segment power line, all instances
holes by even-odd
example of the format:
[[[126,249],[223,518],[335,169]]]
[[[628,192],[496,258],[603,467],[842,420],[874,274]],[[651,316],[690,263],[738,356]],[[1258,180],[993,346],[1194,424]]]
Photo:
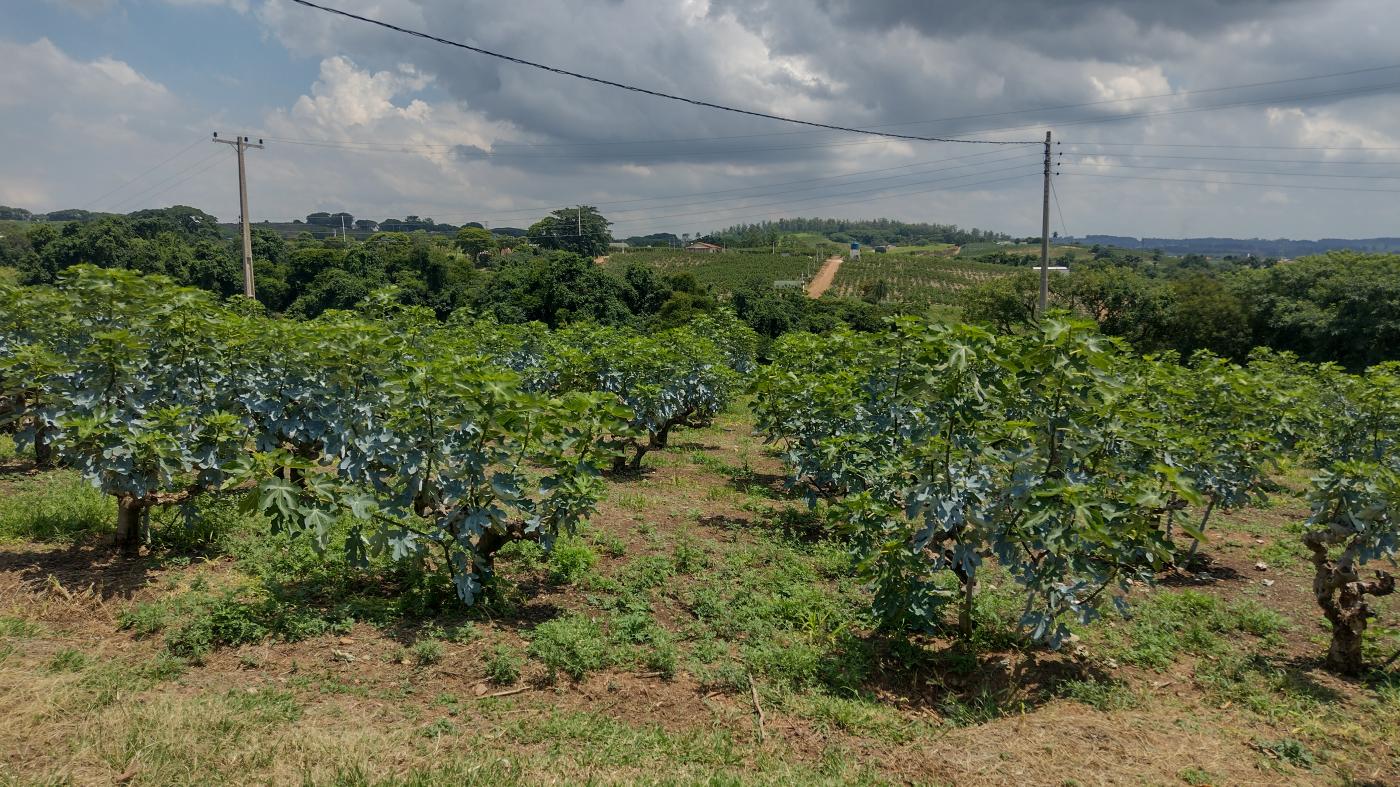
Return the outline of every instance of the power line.
[[[827,130],[917,141],[977,144],[1025,144],[1020,142],[949,138],[900,134],[821,123],[765,113],[667,93],[563,69],[451,40],[304,0],[291,0],[299,5],[344,17],[419,38],[553,73],[611,87],[706,108]]]
[[[158,163],[90,201],[89,208],[94,209],[107,197],[123,189],[162,167],[195,147],[202,142],[203,138],[199,136],[195,141]]]
[[[994,155],[999,157],[982,163],[993,163],[1010,158],[1002,148],[990,151],[929,160],[883,168],[858,171],[836,175],[787,181],[724,189],[610,201],[584,200],[587,204],[598,207],[628,205],[638,203],[654,203],[673,200],[749,191],[758,191],[793,185],[839,180],[861,176],[907,169],[922,168],[946,162],[983,158]],[[551,211],[558,208],[558,202],[537,206],[497,210],[493,212],[493,220],[517,214],[537,214],[541,211]],[[885,179],[881,178],[868,178],[837,185],[848,185]],[[461,208],[457,203],[435,203],[432,207]],[[660,209],[668,209],[691,203],[655,205]],[[771,196],[776,194],[752,194],[756,198]],[[430,205],[415,202],[414,205]],[[478,213],[485,213],[489,211],[483,210]]]
[[[117,208],[126,206],[138,201],[155,197],[182,183],[197,172],[179,180],[175,180],[201,165],[211,161],[221,154],[223,150],[215,150],[211,154],[166,178],[144,189],[121,200],[113,206],[114,212]]]
[[[218,160],[218,156],[216,155],[205,160],[209,163],[190,173],[186,176],[144,199],[152,200],[168,192],[201,174],[208,171],[222,162]]]
[[[1063,214],[1055,187],[1054,182],[1054,177],[1050,181],[1050,187],[1053,200],[1061,222],[1061,228],[1066,236],[1070,236]]]
[[[925,172],[911,173],[870,178],[837,185],[838,188],[853,185],[860,185],[879,181],[899,179],[986,165],[1028,159],[1026,153],[954,166],[932,169]],[[753,198],[765,198],[772,197],[824,188],[826,186],[811,186],[802,188],[765,194],[750,195]],[[667,210],[682,207],[689,205],[706,204],[710,201],[701,201],[688,203],[677,203],[658,207]],[[624,215],[638,212],[645,209],[617,210],[616,214]],[[751,197],[741,197],[738,199],[747,199]]]
[[[1061,144],[1072,145],[1089,145],[1101,147],[1135,147],[1168,148],[1225,149],[1269,150],[1346,151],[1359,152],[1376,151],[1400,151],[1400,146],[1357,147],[1315,146],[1296,146],[1249,144],[1164,143],[1123,143],[1084,141],[1065,141]]]
[[[1202,156],[1192,156],[1127,152],[1123,153],[1104,152],[1098,153],[1088,153],[1075,150],[1071,153],[1079,155],[1101,155],[1140,159],[1164,159],[1175,160],[1245,162],[1315,165],[1353,165],[1376,166],[1400,166],[1400,161],[1325,160],[1313,159],[1288,159],[1266,158]]]
[[[674,151],[630,152],[626,154],[627,159],[646,158],[679,158],[685,156],[720,155],[775,151],[872,145],[886,145],[898,140],[884,139],[785,145],[748,148],[722,148],[693,150],[680,152]],[[363,143],[348,141],[313,140],[264,136],[266,140],[307,146],[344,149],[366,152],[404,154],[422,151],[449,152],[453,149],[472,146],[456,145],[447,148],[409,143],[398,145],[391,143]],[[618,159],[618,154],[572,154],[544,155],[501,153],[476,149],[474,156],[485,159],[545,160],[550,159]],[[1012,142],[1008,145],[1024,145],[1024,142]],[[373,144],[377,147],[364,147]]]
[[[1353,192],[1382,193],[1400,193],[1400,189],[1387,189],[1348,187],[1334,187],[1304,184],[1259,183],[1242,181],[1183,179],[1144,176],[1114,175],[1071,171],[1066,173],[1078,177],[1087,177],[1128,180],[1150,181],[1187,184],[1260,187],[1270,189],[1299,189]]]
[[[1116,168],[1196,172],[1219,174],[1267,175],[1272,176],[1341,179],[1387,180],[1400,180],[1400,175],[1366,175],[1347,173],[1278,172],[1266,170],[1199,168],[1195,167],[1180,167],[1091,162],[1071,162],[1071,166],[1107,167]]]
[[[947,177],[935,178],[898,185],[816,196],[794,200],[781,200],[723,207],[708,210],[631,216],[621,220],[630,223],[649,222],[672,218],[732,214],[745,214],[762,216],[788,212],[790,205],[817,202],[824,203],[830,200],[886,192],[881,196],[865,197],[822,205],[813,207],[830,207],[875,201],[896,197],[911,196],[949,188],[969,189],[1021,178],[1031,173],[1031,170],[1006,177],[985,178],[990,175],[996,175],[1026,168],[1026,164],[1018,164],[1013,166]],[[473,220],[499,223],[495,217],[473,217]],[[928,188],[908,189],[936,183],[947,184]],[[754,212],[760,208],[783,206],[774,210]],[[983,178],[971,182],[953,183],[969,179]],[[456,217],[449,216],[447,222],[451,223]],[[664,206],[663,211],[677,206]],[[1034,172],[1039,173],[1038,167]]]
[[[901,126],[941,123],[1040,112],[1052,112],[1071,109],[1122,104],[1166,98],[1183,98],[1206,94],[1320,80],[1400,69],[1400,63],[1299,77],[1153,94],[1128,98],[1110,99],[1037,107],[918,120],[912,120],[868,125],[866,129],[877,129]],[[805,131],[765,132],[734,135],[720,135],[701,137],[549,143],[501,143],[493,148],[556,148],[694,142],[815,134],[823,131]],[[451,148],[456,145],[446,143],[434,144],[422,143],[421,147]],[[364,142],[355,144],[395,146],[399,143]]]
[[[789,205],[879,192],[959,179],[980,177],[1010,171],[1025,166],[1022,160],[1028,161],[1036,157],[1021,155],[963,166],[976,166],[1016,162],[1013,166],[967,173],[950,177],[940,177],[900,184],[818,195],[810,197],[744,204],[728,208],[684,211],[673,213],[648,213],[641,209],[611,214],[621,221],[632,222],[740,211],[776,205]],[[757,199],[762,200],[786,194],[812,190],[808,188],[782,192],[745,196],[736,198],[742,200]],[[723,205],[734,200],[720,200],[689,203],[695,205]],[[668,211],[683,207],[685,203],[657,206],[657,210]],[[948,167],[915,174],[923,175],[949,171],[964,167]],[[876,178],[865,181],[842,184],[838,187],[855,186],[888,178]],[[501,219],[499,215],[485,218],[497,224]]]
[[[970,189],[1016,180],[1020,180],[1032,175],[1040,175],[1040,169],[1037,167],[1018,174],[984,180],[898,193],[892,193],[881,196],[825,204],[818,207],[825,208],[839,207],[854,204],[862,204],[900,197],[905,197],[945,190],[949,188]],[[747,206],[720,211],[711,211],[707,213],[744,213],[750,216],[770,216],[789,212],[786,207],[768,211],[753,213],[752,208],[761,206]],[[650,221],[674,216],[659,216],[645,217],[629,220],[635,222]],[[674,214],[680,216],[703,215],[700,213]],[[956,180],[974,176],[966,175],[946,180]],[[775,204],[792,204],[784,202]]]
[[[651,221],[663,219],[743,212],[759,208],[781,205],[788,206],[795,204],[889,191],[933,183],[943,183],[1024,169],[1028,165],[1023,163],[1009,167],[943,178],[938,178],[890,187],[882,187],[838,194],[824,195],[794,200],[785,200],[701,211],[686,211],[678,213],[638,216],[625,219],[632,222]],[[851,202],[860,202],[897,196],[910,196],[940,189],[936,188],[888,194],[884,197],[855,200]],[[1024,176],[1024,172],[1007,178],[998,178],[991,182],[998,182]],[[982,181],[957,185],[966,188],[985,184]],[[848,202],[835,204],[852,204]],[[1038,167],[1035,172],[1040,173]]]

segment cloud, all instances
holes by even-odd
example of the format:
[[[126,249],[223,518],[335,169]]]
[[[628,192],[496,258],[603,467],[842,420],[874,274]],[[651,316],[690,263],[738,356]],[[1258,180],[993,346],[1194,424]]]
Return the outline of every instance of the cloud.
[[[1392,0],[1072,0],[1040,4],[995,0],[585,0],[562,7],[555,1],[343,0],[342,7],[400,25],[599,76],[726,104],[820,121],[922,134],[1034,140],[1053,127],[1067,161],[1057,187],[1071,231],[1140,234],[1330,235],[1383,233],[1392,221],[1366,194],[1288,191],[1286,178],[1271,178],[1293,201],[1267,203],[1225,178],[1194,172],[1236,148],[1195,148],[1195,144],[1265,150],[1235,157],[1396,161],[1400,155],[1276,152],[1299,145],[1359,146],[1391,141],[1400,70],[1226,91],[1210,90],[1224,83],[1270,82],[1390,63],[1400,9]],[[402,212],[520,224],[549,206],[601,202],[624,232],[658,229],[695,230],[787,214],[877,216],[974,224],[1026,235],[1040,226],[1034,149],[987,152],[976,148],[859,138],[712,111],[572,80],[320,13],[280,0],[222,1],[253,19],[295,60],[320,64],[316,78],[275,106],[227,109],[232,123],[275,138],[253,169],[255,214],[281,217],[331,207],[378,215]],[[183,108],[135,113],[99,100],[84,118],[141,124],[158,115],[174,126],[203,127]],[[37,95],[26,85],[11,86],[41,115],[67,98]],[[1077,177],[1077,172],[1129,177],[1162,175],[1187,182]],[[119,85],[124,75],[83,60],[83,68]],[[1016,156],[1030,157],[1029,177],[1009,180]],[[1216,103],[1261,101],[1226,111],[1198,112]],[[1287,171],[1336,172],[1321,165],[1293,165]],[[1184,167],[1176,173],[1137,169],[1165,164]],[[1344,96],[1342,89],[1370,85],[1372,92]],[[177,16],[181,4],[220,0],[167,0]],[[226,195],[212,203],[228,213]]]
[[[5,119],[0,125],[0,147],[24,154],[8,156],[5,169],[0,176],[0,202],[37,206],[54,199],[81,201],[82,195],[93,196],[88,185],[117,179],[114,171],[132,163],[131,149],[150,149],[152,139],[160,139],[170,129],[163,119],[179,112],[179,101],[164,85],[144,75],[125,62],[107,56],[84,61],[70,56],[45,37],[27,44],[0,40],[0,61],[7,65],[0,73],[0,109]],[[120,158],[107,158],[117,152]]]

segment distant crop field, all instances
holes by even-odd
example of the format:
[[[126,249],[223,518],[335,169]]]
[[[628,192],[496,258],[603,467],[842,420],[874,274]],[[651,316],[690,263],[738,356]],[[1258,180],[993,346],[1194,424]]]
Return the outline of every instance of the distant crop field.
[[[608,266],[619,272],[629,263],[645,264],[662,273],[691,272],[701,284],[710,285],[721,291],[730,292],[753,278],[769,282],[780,280],[807,280],[816,272],[824,258],[820,254],[745,252],[700,253],[668,249],[654,250],[635,250],[610,256]]]
[[[964,245],[957,257],[968,259],[975,259],[1002,254],[1018,256],[1031,255],[1038,259],[1040,252],[1039,243],[1002,245],[989,242]],[[1087,249],[1079,246],[1059,245],[1051,244],[1050,257],[1061,264],[1091,257],[1092,253]]]
[[[977,284],[1014,273],[1016,268],[930,254],[863,254],[859,259],[843,261],[830,293],[842,297],[863,297],[869,289],[882,280],[889,286],[886,300],[921,305],[957,305],[960,291]]]

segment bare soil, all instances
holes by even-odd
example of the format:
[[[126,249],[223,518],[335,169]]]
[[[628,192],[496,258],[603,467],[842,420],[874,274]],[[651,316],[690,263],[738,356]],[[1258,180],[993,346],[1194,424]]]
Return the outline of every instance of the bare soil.
[[[815,299],[819,298],[830,288],[843,261],[843,257],[836,255],[827,259],[822,267],[809,283],[807,287],[807,293],[810,298]]]

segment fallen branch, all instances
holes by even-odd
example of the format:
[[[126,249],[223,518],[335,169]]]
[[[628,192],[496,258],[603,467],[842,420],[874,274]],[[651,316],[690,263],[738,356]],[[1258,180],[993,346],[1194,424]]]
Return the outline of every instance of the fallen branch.
[[[766,741],[765,716],[764,712],[761,706],[759,696],[751,674],[747,674],[753,705],[757,714],[760,737],[760,741]]]
[[[513,695],[525,692],[531,690],[531,686],[525,686],[512,689],[500,691],[483,695],[482,698],[493,698]]]

